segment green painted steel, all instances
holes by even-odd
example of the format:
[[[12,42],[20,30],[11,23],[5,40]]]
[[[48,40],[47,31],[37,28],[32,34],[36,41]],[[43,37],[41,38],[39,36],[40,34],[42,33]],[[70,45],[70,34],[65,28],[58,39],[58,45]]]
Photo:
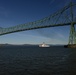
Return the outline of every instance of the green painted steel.
[[[74,19],[73,10],[72,2],[70,3],[71,9],[71,26],[69,39],[69,43],[67,44],[76,44],[76,35],[75,26],[74,25],[76,24],[73,23]]]
[[[76,44],[76,33],[74,25],[76,24],[76,15],[73,15],[73,12],[72,7],[76,6],[76,4],[73,4],[71,1],[69,4],[60,10],[49,16],[39,20],[32,22],[31,22],[24,24],[19,25],[11,27],[5,28],[0,27],[0,35],[3,35],[16,32],[28,30],[36,29],[49,27],[62,26],[71,25],[71,27],[69,39],[69,44]],[[70,9],[71,7],[71,11]]]
[[[76,33],[74,24],[72,22],[71,26],[69,39],[69,43],[67,44],[76,44]]]
[[[71,23],[71,27],[70,31],[69,42],[68,44],[74,44],[75,42],[75,27],[73,23]]]

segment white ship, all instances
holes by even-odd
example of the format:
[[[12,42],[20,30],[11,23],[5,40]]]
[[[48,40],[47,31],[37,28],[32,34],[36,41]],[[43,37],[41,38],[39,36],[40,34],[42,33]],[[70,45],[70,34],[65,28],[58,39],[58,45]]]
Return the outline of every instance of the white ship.
[[[43,42],[43,44],[40,44],[39,47],[50,47],[50,45],[46,44]]]

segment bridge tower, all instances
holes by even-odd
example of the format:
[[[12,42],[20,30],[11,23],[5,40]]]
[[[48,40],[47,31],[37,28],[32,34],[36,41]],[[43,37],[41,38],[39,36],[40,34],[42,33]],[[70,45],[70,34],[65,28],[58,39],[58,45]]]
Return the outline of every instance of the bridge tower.
[[[76,44],[76,33],[74,24],[73,19],[74,18],[73,15],[74,17],[73,12],[73,3],[72,2],[70,3],[71,7],[71,24],[70,33],[69,40],[68,44]]]
[[[74,23],[71,23],[71,27],[70,31],[69,42],[68,44],[76,44],[76,33]]]

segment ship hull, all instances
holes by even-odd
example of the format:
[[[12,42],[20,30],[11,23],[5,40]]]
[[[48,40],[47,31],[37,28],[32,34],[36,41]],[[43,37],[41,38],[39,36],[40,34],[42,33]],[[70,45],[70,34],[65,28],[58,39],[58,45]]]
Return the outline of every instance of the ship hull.
[[[39,47],[51,47],[49,45],[45,46],[39,45]]]
[[[49,47],[51,46],[44,43],[42,44],[40,44],[39,47]]]

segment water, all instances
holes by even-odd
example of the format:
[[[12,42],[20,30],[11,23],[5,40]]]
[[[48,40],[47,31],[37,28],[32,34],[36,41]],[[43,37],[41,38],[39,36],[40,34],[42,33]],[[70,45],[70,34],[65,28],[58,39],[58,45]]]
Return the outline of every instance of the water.
[[[57,46],[55,47],[44,48],[40,48],[36,46],[3,46],[5,47],[0,47],[0,75],[76,75],[76,49],[66,48]]]

